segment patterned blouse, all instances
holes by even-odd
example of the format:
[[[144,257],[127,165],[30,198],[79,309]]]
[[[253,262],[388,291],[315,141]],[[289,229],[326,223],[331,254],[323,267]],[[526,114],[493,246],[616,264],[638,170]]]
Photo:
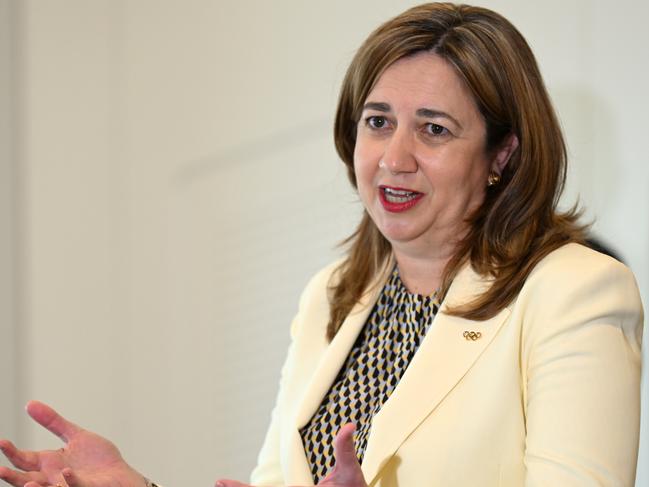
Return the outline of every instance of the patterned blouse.
[[[411,361],[431,324],[439,306],[437,295],[427,296],[410,293],[403,284],[396,267],[383,289],[369,317],[332,386],[312,418],[300,431],[315,485],[328,474],[334,465],[333,440],[340,427],[349,422],[356,423],[354,439],[358,460],[362,463],[373,418],[391,395]]]

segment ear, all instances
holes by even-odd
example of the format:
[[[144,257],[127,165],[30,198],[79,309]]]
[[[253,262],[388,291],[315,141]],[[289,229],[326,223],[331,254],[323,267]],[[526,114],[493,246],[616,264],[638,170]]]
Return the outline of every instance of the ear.
[[[519,140],[515,134],[511,133],[504,140],[496,152],[491,165],[491,170],[499,175],[501,174],[509,161],[512,155],[519,146]]]

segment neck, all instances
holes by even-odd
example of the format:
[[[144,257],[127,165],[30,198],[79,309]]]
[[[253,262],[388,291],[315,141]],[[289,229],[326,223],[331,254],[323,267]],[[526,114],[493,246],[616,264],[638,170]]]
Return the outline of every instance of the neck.
[[[394,254],[399,270],[400,277],[407,290],[413,293],[425,295],[429,295],[438,290],[442,283],[445,267],[453,254],[439,255],[435,257],[427,256],[427,257],[410,254],[398,251],[395,247]]]
[[[414,246],[412,241],[407,245],[401,245],[396,241],[392,246],[394,255],[398,266],[401,279],[408,290],[413,293],[429,295],[438,290],[442,283],[446,266],[457,250],[458,240],[450,237],[446,239],[439,239],[435,242],[428,241],[418,242]]]

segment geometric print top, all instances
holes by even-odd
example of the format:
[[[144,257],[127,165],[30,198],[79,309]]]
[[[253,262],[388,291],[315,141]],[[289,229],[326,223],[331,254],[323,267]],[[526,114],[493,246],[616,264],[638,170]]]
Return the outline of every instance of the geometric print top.
[[[321,404],[311,419],[300,431],[306,454],[315,484],[324,478],[334,466],[333,440],[340,427],[350,422],[355,423],[354,443],[358,460],[362,463],[373,418],[391,395],[417,351],[439,308],[437,293],[427,296],[410,293],[401,281],[396,267],[385,286],[339,373]]]

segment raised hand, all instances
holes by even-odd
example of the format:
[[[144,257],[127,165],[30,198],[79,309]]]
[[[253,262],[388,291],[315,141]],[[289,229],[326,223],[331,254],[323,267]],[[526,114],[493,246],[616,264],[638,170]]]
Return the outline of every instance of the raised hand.
[[[340,487],[367,487],[360,465],[357,459],[353,441],[353,434],[355,430],[355,426],[351,423],[343,426],[339,431],[334,441],[334,447],[335,465],[333,469],[317,486]]]
[[[125,462],[116,446],[105,438],[84,429],[68,421],[47,405],[33,400],[27,406],[27,412],[35,421],[59,437],[65,444],[63,448],[56,450],[30,451],[18,450],[9,440],[0,440],[0,448],[17,470],[0,466],[0,479],[16,487],[42,487],[50,485],[57,485],[73,487],[142,487],[146,485],[143,477]]]
[[[367,487],[359,464],[357,459],[353,442],[354,425],[350,423],[343,426],[334,439],[334,447],[335,465],[332,471],[320,482],[316,485],[324,487]],[[224,479],[216,481],[216,487],[253,487],[237,481]]]

